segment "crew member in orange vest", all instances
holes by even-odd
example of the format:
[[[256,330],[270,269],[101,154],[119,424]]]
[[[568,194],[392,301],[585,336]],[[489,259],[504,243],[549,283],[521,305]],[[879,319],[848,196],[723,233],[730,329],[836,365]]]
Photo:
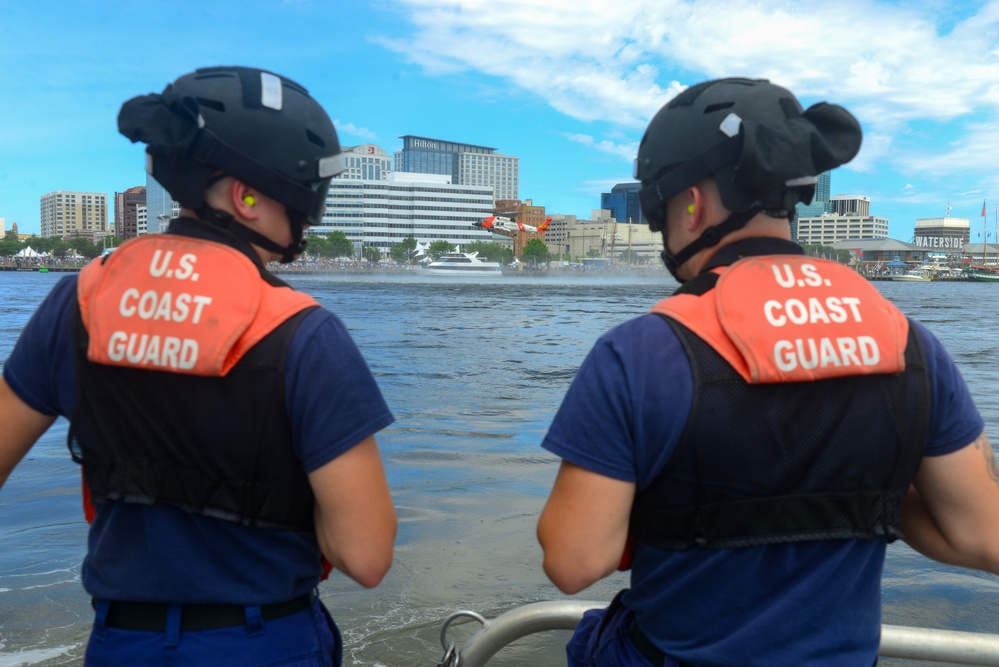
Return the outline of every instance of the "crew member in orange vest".
[[[609,331],[598,340],[574,379],[542,445],[563,460],[537,529],[547,575],[564,593],[576,593],[619,569],[630,569],[631,586],[617,595],[608,608],[587,612],[567,647],[569,666],[786,665],[873,665],[877,660],[881,623],[880,577],[888,543],[900,538],[927,556],[947,563],[999,573],[999,468],[966,385],[946,351],[925,327],[903,315],[865,279],[845,265],[806,256],[790,235],[796,204],[812,201],[818,175],[850,161],[861,148],[861,126],[844,108],[823,102],[804,109],[790,91],[764,80],[720,79],[691,86],[664,106],[649,124],[635,160],[642,212],[651,229],[663,232],[663,261],[681,287],[644,314]]]
[[[96,614],[84,661],[87,666],[182,664],[340,666],[342,649],[339,631],[318,594],[318,583],[331,566],[365,587],[377,586],[391,565],[397,521],[374,434],[394,420],[368,367],[339,318],[267,271],[268,262],[291,262],[305,247],[304,230],[320,222],[331,177],[343,170],[337,133],[327,113],[300,84],[268,71],[243,67],[214,67],[185,74],[161,92],[128,100],[119,112],[119,129],[127,138],[147,144],[147,169],[183,208],[166,233],[137,237],[57,284],[23,332],[0,380],[0,485],[58,414],[70,418],[69,449],[82,468],[91,535],[80,575]]]

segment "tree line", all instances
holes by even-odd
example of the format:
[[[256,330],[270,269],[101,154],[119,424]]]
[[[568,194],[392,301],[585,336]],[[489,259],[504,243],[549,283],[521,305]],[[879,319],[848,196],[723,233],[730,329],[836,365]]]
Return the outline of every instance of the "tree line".
[[[74,253],[88,260],[97,257],[107,248],[118,247],[125,240],[116,236],[109,236],[98,244],[84,237],[68,239],[34,236],[22,241],[13,230],[8,230],[0,242],[0,257],[14,256],[29,246],[38,253],[46,253],[55,258],[72,257]],[[335,231],[325,235],[307,234],[307,252],[310,256],[331,259],[356,257],[354,243],[341,231]],[[484,241],[474,241],[464,245],[461,251],[469,253],[476,252],[485,260],[505,264],[512,263],[514,258],[512,249],[499,243]],[[549,261],[550,252],[542,240],[536,238],[529,240],[525,245],[521,259],[526,263],[539,264]],[[409,263],[414,259],[417,240],[413,237],[409,237],[390,247],[388,256],[397,263]],[[456,250],[455,246],[444,240],[432,241],[426,252],[432,261],[445,254]],[[361,250],[361,256],[371,262],[378,262],[382,257],[380,248],[365,245]]]
[[[12,257],[28,247],[40,254],[47,253],[52,257],[62,259],[71,257],[75,254],[89,260],[99,256],[106,248],[119,246],[125,240],[115,236],[111,236],[99,243],[95,243],[89,239],[81,237],[68,239],[63,239],[59,237],[42,237],[33,235],[24,241],[20,240],[19,235],[12,230],[8,230],[0,241],[0,257]]]

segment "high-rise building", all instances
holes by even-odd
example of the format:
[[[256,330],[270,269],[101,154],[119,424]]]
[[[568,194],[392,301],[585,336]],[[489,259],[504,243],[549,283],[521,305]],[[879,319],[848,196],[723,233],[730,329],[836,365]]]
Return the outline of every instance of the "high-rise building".
[[[640,224],[642,221],[638,193],[641,187],[641,182],[621,183],[613,186],[610,193],[601,193],[600,208],[609,210],[613,218],[620,223]]]
[[[147,232],[152,233],[165,232],[170,219],[179,215],[179,203],[173,200],[171,196],[151,175],[147,173],[146,182]]]
[[[797,226],[797,218],[807,217],[809,218],[820,217],[825,214],[833,212],[830,202],[831,184],[831,172],[827,171],[818,175],[815,192],[811,204],[806,204],[800,203],[796,205],[796,219],[792,221],[791,226],[792,239],[798,239]]]
[[[381,180],[332,179],[321,224],[310,228],[309,233],[325,235],[334,231],[342,231],[359,252],[362,246],[375,246],[385,255],[393,245],[411,236],[421,243],[443,240],[460,247],[471,241],[490,241],[491,234],[472,225],[491,213],[493,206],[493,189],[485,186],[453,185],[447,175],[418,174],[394,171]]]
[[[445,175],[451,176],[451,183],[457,185],[488,186],[493,188],[495,200],[519,200],[519,158],[496,153],[497,149],[493,148],[409,135],[400,136],[404,143],[403,149],[395,154],[395,171]]]
[[[137,186],[128,189],[123,192],[116,192],[114,202],[114,234],[123,239],[131,239],[138,235],[137,207],[146,205],[146,186]]]
[[[64,238],[82,236],[92,238],[107,233],[108,223],[107,197],[105,193],[57,191],[40,196],[40,218],[41,236],[46,237],[58,236]]]
[[[335,178],[358,180],[382,180],[392,171],[392,159],[386,151],[373,144],[365,144],[357,146],[341,148],[345,166],[345,170]]]

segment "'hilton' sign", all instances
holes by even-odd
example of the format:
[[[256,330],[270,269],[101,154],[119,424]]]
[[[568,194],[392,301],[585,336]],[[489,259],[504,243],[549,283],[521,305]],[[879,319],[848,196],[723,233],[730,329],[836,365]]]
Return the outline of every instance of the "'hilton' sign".
[[[437,142],[420,139],[413,139],[413,148],[423,148],[435,150],[438,150],[438,146]]]

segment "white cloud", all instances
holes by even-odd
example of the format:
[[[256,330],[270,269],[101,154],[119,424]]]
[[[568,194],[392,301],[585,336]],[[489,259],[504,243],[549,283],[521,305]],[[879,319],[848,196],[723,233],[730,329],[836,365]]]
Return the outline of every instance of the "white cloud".
[[[369,141],[373,141],[377,139],[377,135],[367,128],[358,127],[352,123],[344,123],[338,119],[334,121],[334,125],[339,135],[347,134],[355,136]]]
[[[687,86],[705,79],[724,76],[765,77],[794,91],[806,105],[821,99],[844,105],[860,119],[866,132],[862,151],[849,168],[872,175],[889,166],[898,170],[916,191],[927,191],[921,180],[974,171],[993,172],[999,140],[999,0],[972,6],[929,0],[900,3],[887,0],[759,0],[751,4],[728,0],[485,0],[393,0],[409,12],[414,34],[386,44],[432,73],[447,74],[462,71],[484,74],[541,97],[553,108],[576,120],[597,123],[594,134],[565,137],[629,161],[635,156],[634,137],[662,105]],[[940,132],[919,138],[913,126],[932,123]],[[956,192],[989,184],[991,176],[952,189]],[[613,130],[625,131],[632,139],[609,137]],[[955,143],[943,146],[937,135]]]
[[[616,156],[628,160],[633,160],[637,154],[638,146],[638,142],[617,143],[606,139],[598,141],[590,135],[574,133],[559,133],[564,137],[572,141],[595,149],[601,152]]]

